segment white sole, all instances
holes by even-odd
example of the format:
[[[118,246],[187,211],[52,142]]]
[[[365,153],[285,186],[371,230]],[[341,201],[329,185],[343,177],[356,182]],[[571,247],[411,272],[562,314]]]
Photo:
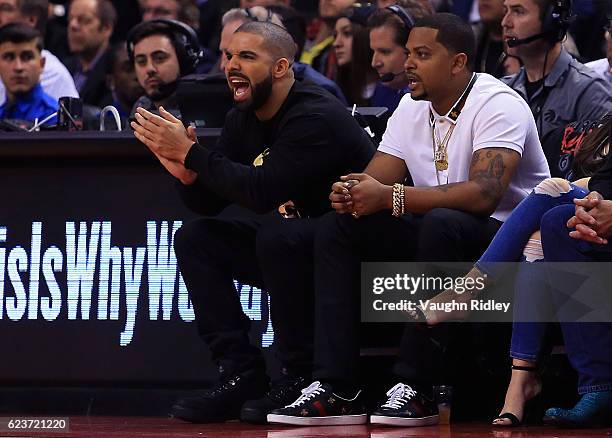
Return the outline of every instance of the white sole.
[[[318,417],[301,417],[272,414],[268,414],[267,419],[268,423],[283,424],[305,426],[321,426],[344,425],[355,425],[366,424],[367,420],[367,414],[355,415],[332,416]]]
[[[411,427],[426,426],[435,425],[439,424],[439,415],[435,415],[426,417],[418,418],[406,418],[385,416],[375,415],[370,416],[370,423],[375,424],[404,427]]]

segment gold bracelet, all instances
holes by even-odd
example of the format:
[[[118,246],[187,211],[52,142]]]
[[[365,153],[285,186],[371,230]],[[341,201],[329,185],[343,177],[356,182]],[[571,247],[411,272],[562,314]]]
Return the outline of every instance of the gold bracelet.
[[[405,196],[404,188],[402,184],[397,183],[393,185],[392,212],[393,217],[399,217],[404,214],[404,194]]]

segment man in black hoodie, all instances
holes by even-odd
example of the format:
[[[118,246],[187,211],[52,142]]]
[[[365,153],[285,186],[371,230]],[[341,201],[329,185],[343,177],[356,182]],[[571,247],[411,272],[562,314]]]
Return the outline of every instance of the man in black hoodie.
[[[133,126],[137,138],[147,145],[171,174],[181,181],[184,198],[191,207],[207,216],[184,225],[175,236],[175,248],[180,268],[190,293],[200,334],[211,349],[213,358],[219,366],[221,376],[216,386],[197,397],[180,400],[173,408],[174,415],[189,421],[211,422],[237,418],[265,423],[268,411],[293,401],[307,381],[312,370],[313,290],[311,249],[317,218],[330,209],[329,188],[338,177],[353,169],[363,169],[373,155],[374,148],[368,137],[337,99],[317,87],[296,82],[291,69],[296,47],[290,35],[278,25],[265,22],[247,22],[237,29],[225,51],[227,62],[225,73],[237,107],[229,112],[217,146],[197,144],[193,129],[185,130],[182,124],[161,107],[159,117],[139,108]],[[271,316],[275,331],[277,352],[283,368],[283,378],[274,384],[266,397],[244,404],[264,395],[267,385],[264,361],[258,349],[250,344],[248,338],[249,319],[243,314],[233,282],[234,278],[251,285],[265,287],[271,297]],[[250,212],[236,217],[226,212],[211,218],[231,203],[244,207]]]

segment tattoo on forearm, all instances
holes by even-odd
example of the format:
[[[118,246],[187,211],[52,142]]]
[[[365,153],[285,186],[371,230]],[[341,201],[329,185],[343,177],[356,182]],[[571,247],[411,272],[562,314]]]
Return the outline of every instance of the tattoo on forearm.
[[[504,162],[504,158],[502,153],[497,153],[494,157],[492,151],[487,151],[486,155],[487,158],[492,157],[486,169],[479,170],[474,174],[472,179],[480,186],[482,195],[489,199],[499,199],[503,194],[503,188],[502,179],[506,170],[506,166]]]
[[[435,190],[443,192],[445,192],[445,193],[449,191],[456,186],[463,184],[465,183],[448,183],[450,184],[446,184],[437,186],[433,186],[432,189]]]

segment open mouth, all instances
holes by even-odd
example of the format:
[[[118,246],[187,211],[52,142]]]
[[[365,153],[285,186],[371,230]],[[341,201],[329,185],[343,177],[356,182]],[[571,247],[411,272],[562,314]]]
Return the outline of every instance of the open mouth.
[[[241,77],[231,76],[228,80],[231,87],[233,91],[234,101],[241,101],[245,100],[248,96],[251,87],[249,81]]]
[[[406,76],[408,80],[408,86],[411,88],[413,88],[421,83],[421,79],[417,76],[413,74],[407,74]]]

